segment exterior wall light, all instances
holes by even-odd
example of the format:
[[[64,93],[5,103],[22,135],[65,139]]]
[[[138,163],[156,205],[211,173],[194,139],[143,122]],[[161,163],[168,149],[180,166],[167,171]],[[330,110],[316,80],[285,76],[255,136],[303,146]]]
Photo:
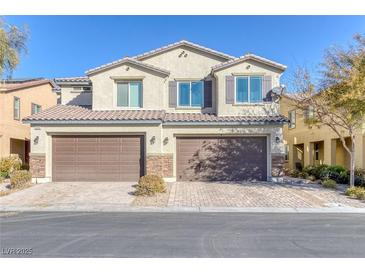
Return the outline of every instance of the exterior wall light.
[[[154,137],[153,135],[150,140],[150,144],[153,145],[155,143],[156,139],[155,135]]]
[[[281,141],[279,137],[276,137],[275,140],[278,145]]]
[[[38,144],[39,140],[39,136],[36,136],[33,141],[33,142],[35,145]]]
[[[167,137],[165,137],[163,141],[163,144],[166,145],[168,144],[169,138]]]

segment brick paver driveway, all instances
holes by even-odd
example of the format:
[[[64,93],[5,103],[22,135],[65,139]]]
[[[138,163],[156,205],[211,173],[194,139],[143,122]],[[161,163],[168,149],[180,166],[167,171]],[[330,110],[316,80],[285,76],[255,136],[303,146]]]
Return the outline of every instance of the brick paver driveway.
[[[105,209],[105,210],[129,206],[135,197],[130,193],[135,189],[131,186],[137,182],[58,182],[56,183],[51,183],[39,184],[31,187],[11,194],[6,196],[0,197],[0,210],[5,208],[12,207],[39,209],[52,209],[74,210],[72,209],[82,210]]]
[[[343,191],[326,189],[317,184],[311,183],[296,183],[289,181],[282,183],[256,182],[241,182],[237,183],[221,182],[178,182],[173,184],[170,193],[167,206],[176,207],[262,207],[285,208],[310,208],[343,206],[356,207],[360,208],[365,206],[364,202],[357,200],[351,199],[343,195]]]

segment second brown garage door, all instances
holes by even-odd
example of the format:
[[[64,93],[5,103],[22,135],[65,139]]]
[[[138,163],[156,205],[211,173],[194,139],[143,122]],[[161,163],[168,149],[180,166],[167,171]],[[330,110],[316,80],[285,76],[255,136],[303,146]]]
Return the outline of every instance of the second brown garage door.
[[[267,150],[266,137],[228,137],[182,137],[177,139],[176,149],[177,147],[177,180],[182,181],[230,181],[253,180],[259,180],[263,181],[267,179]]]
[[[137,181],[139,177],[143,175],[143,136],[52,136],[52,173],[53,181]]]

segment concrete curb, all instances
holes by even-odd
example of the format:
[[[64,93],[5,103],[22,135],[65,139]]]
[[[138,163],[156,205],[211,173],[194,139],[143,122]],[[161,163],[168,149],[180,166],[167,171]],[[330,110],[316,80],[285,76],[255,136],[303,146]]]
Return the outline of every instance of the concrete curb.
[[[7,212],[11,211],[20,212],[89,212],[153,212],[169,213],[167,212],[176,213],[248,213],[350,213],[365,214],[365,208],[342,207],[320,208],[264,208],[260,207],[246,208],[224,207],[138,207],[120,206],[122,207],[108,205],[110,206],[93,207],[83,206],[76,207],[78,206],[36,207],[16,207],[6,206],[0,207],[0,212]]]

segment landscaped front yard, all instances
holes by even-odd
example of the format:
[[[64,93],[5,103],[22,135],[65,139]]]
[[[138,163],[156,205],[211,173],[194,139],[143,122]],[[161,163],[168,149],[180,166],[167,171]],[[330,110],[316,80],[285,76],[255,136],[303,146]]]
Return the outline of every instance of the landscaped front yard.
[[[286,178],[283,183],[260,182],[183,182],[167,183],[166,192],[150,196],[135,196],[133,192],[135,183],[100,182],[96,183],[79,182],[38,184],[34,186],[0,198],[0,210],[4,211],[18,208],[26,210],[56,210],[115,211],[141,207],[168,208],[198,207],[245,208],[327,208],[342,207],[365,208],[365,202],[357,199],[353,199],[344,195],[345,186],[338,186],[338,190],[328,189],[318,184],[293,178]]]

